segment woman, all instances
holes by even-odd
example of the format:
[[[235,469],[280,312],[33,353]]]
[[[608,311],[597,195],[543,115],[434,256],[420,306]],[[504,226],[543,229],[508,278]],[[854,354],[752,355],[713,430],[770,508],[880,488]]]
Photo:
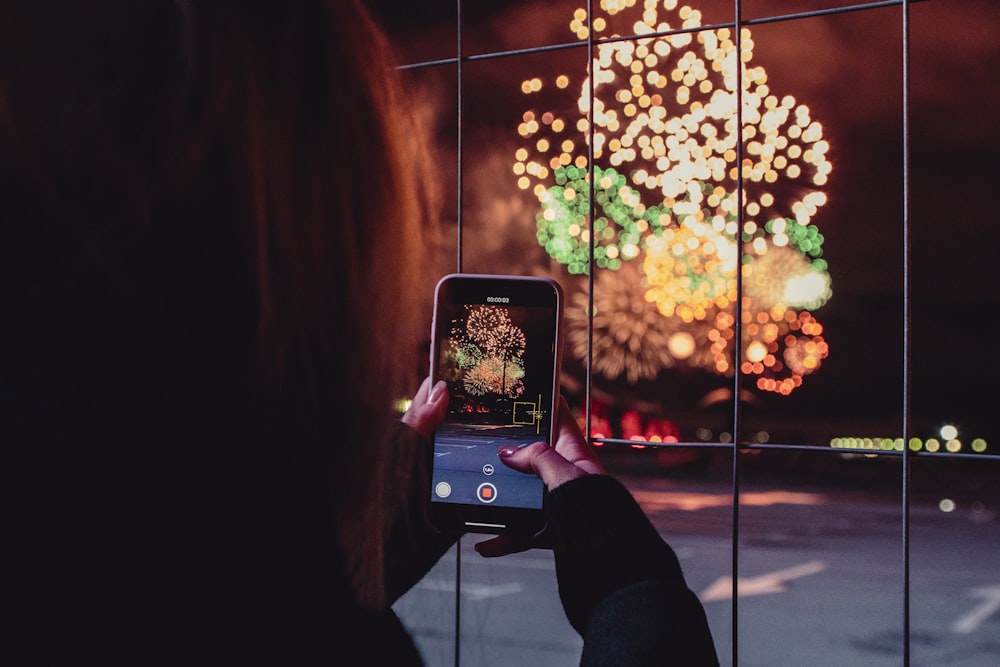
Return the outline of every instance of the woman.
[[[17,470],[16,590],[9,598],[20,624],[15,631],[41,663],[68,656],[112,662],[309,662],[419,665],[419,655],[388,605],[420,578],[454,539],[430,532],[418,514],[426,440],[446,408],[442,387],[421,386],[402,426],[392,427],[391,399],[407,391],[423,312],[421,259],[428,235],[419,145],[383,38],[358,2],[127,0],[71,2],[0,2],[0,179],[2,190],[3,333],[0,436],[27,459]],[[693,618],[698,655],[715,658],[701,608],[683,583],[676,560],[622,487],[604,474],[565,410],[560,442],[503,454],[512,467],[538,472],[552,490],[549,517],[564,602],[571,621],[585,635],[585,661],[615,646],[601,635],[637,598],[620,592],[640,583],[641,618],[658,619],[657,609]],[[614,568],[614,558],[636,557],[607,548],[608,530],[645,555],[636,567]],[[528,546],[497,538],[479,545],[484,556],[500,555]],[[635,644],[660,652],[664,644],[638,636]],[[671,586],[669,596],[648,583]]]

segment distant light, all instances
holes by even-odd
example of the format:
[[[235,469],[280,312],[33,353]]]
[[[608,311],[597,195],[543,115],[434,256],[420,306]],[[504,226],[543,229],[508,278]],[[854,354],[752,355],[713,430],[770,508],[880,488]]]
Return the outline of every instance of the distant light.
[[[953,425],[947,424],[942,426],[939,432],[942,439],[946,441],[951,440],[956,438],[958,434],[958,429]]]
[[[894,451],[901,452],[904,448],[904,438],[878,437],[835,437],[830,440],[830,447],[840,449],[853,449],[880,450],[885,452]],[[944,441],[943,446],[941,440],[932,436],[924,440],[918,437],[911,437],[906,443],[909,450],[916,452],[925,451],[932,453],[938,453],[943,449],[950,453],[960,453],[966,445],[957,437]],[[969,446],[973,452],[981,454],[987,452],[988,444],[984,438],[979,437],[972,440]]]
[[[394,402],[394,408],[400,413],[405,413],[410,407],[412,403],[412,399],[408,398],[399,399]]]
[[[946,498],[939,501],[939,509],[943,512],[949,513],[955,510],[956,506],[955,502],[950,499]]]

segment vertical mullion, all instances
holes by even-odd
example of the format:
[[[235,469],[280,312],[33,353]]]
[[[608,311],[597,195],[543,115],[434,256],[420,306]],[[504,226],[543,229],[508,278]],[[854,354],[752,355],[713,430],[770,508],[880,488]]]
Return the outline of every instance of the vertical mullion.
[[[595,244],[594,224],[596,211],[595,200],[595,178],[596,172],[594,144],[595,130],[595,116],[594,112],[595,96],[596,61],[594,57],[593,0],[589,0],[587,11],[588,30],[587,39],[588,99],[587,148],[588,180],[589,252],[588,256],[587,323],[587,357],[585,365],[585,437],[589,442],[592,436],[592,384],[594,296]]]
[[[904,667],[910,666],[910,468],[911,376],[911,278],[910,161],[910,42],[909,38],[910,24],[910,0],[902,0],[902,115],[903,249],[903,362],[902,428],[903,438],[902,463],[902,543],[903,575],[902,579],[903,663]]]
[[[462,273],[463,267],[463,135],[464,128],[463,81],[462,65],[463,61],[462,34],[462,0],[456,0],[456,69],[457,89],[456,93],[457,105],[457,134],[456,138],[457,176],[456,183],[457,187],[456,246],[456,270]],[[456,558],[454,611],[455,619],[454,667],[460,667],[461,625],[461,561],[462,541],[460,535],[455,544]]]
[[[457,86],[457,136],[456,143],[457,165],[457,173],[456,264],[456,270],[461,273],[463,269],[463,141],[464,124],[463,83],[462,15],[462,0],[456,0],[456,64]]]
[[[740,493],[740,457],[741,419],[740,392],[741,378],[743,287],[742,280],[742,239],[744,220],[742,164],[743,160],[742,93],[742,9],[741,0],[734,0],[735,50],[735,76],[736,186],[736,204],[737,228],[734,240],[738,251],[735,275],[736,287],[736,297],[734,327],[733,431],[732,450],[732,541],[731,548],[732,590],[731,605],[732,661],[734,667],[738,666],[739,608],[738,600],[739,556]]]

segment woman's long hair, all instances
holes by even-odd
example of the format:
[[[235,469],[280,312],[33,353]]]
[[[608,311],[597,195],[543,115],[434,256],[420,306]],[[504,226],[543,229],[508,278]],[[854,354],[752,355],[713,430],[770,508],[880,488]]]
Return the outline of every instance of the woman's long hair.
[[[414,390],[415,352],[425,325],[422,264],[429,211],[421,186],[424,156],[385,39],[357,0],[197,1],[64,3],[40,1],[0,7],[0,40],[7,45],[0,91],[0,135],[4,176],[16,177],[48,223],[46,235],[64,238],[104,280],[155,347],[186,370],[198,365],[198,392],[236,415],[251,415],[309,478],[330,511],[359,600],[372,607],[384,605],[382,556],[387,522],[399,506],[414,451],[391,451],[386,439],[392,400]],[[15,59],[37,64],[15,71]]]

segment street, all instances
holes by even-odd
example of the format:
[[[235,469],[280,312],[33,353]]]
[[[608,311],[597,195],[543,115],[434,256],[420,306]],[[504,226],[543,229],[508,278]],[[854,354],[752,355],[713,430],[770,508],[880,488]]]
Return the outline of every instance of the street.
[[[740,493],[738,548],[737,648],[741,667],[782,665],[818,667],[864,664],[868,667],[901,666],[904,652],[902,507],[891,469],[884,479],[866,479],[860,484],[777,483],[747,475]],[[565,620],[559,603],[551,552],[535,551],[487,562],[471,549],[478,536],[466,536],[461,543],[460,561],[454,548],[395,607],[431,667],[454,665],[456,567],[461,571],[461,644],[458,664],[482,666],[535,665],[578,665],[581,640]],[[910,498],[909,594],[910,598],[909,664],[930,666],[993,667],[1000,663],[1000,513],[995,496],[944,495],[942,489],[922,489]],[[676,549],[690,586],[703,600],[722,665],[733,664],[732,536],[732,488],[717,474],[675,476],[618,472],[655,525]],[[989,487],[997,471],[993,463],[975,469]],[[970,482],[965,489],[984,487]]]

